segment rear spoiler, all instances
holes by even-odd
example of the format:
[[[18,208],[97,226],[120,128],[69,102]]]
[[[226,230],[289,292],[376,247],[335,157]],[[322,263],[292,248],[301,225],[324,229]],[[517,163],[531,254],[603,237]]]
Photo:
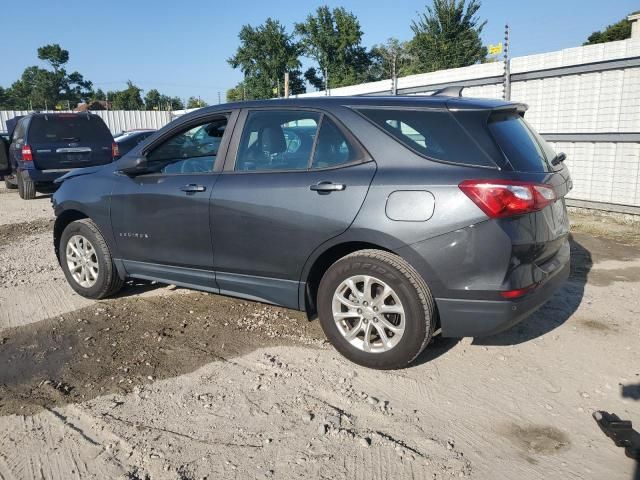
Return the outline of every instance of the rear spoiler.
[[[505,112],[516,112],[522,115],[529,109],[528,105],[524,103],[508,103],[510,104],[501,105],[493,108],[492,111],[498,113]]]
[[[524,103],[506,103],[492,108],[491,111],[500,112],[507,112],[512,111],[522,115],[529,109],[528,105]],[[461,97],[462,97],[462,92],[465,86],[459,86],[453,85],[435,91],[431,96]]]

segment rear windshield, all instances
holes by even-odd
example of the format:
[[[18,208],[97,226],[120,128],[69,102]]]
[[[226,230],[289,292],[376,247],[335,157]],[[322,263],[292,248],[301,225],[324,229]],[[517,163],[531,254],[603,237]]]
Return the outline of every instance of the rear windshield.
[[[481,151],[448,111],[434,110],[380,109],[360,109],[359,112],[390,134],[406,146],[418,153],[429,158],[457,164],[486,166],[495,167],[495,165],[482,150]]]
[[[33,144],[42,143],[72,143],[91,144],[110,145],[112,141],[111,133],[101,118],[93,115],[74,115],[70,116],[60,115],[50,115],[46,116],[39,116],[33,117],[30,123],[28,135],[28,141]]]
[[[555,152],[547,143],[520,115],[508,114],[493,114],[489,121],[489,128],[494,138],[515,171],[526,172],[548,172],[552,170],[550,164],[555,156]]]

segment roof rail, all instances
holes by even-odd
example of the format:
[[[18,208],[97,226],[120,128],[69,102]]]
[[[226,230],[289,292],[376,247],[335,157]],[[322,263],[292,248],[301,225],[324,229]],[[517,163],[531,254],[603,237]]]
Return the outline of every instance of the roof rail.
[[[449,86],[438,90],[433,93],[432,96],[441,96],[458,97],[462,97],[462,91],[466,86],[458,86],[452,85],[454,86]]]

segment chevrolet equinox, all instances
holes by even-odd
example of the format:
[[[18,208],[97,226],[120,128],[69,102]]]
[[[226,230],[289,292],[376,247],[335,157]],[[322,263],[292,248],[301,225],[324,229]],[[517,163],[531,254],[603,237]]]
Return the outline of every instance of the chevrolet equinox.
[[[448,337],[491,335],[509,327],[541,307],[569,275],[568,219],[564,199],[572,184],[564,161],[524,119],[526,104],[438,95],[427,97],[328,97],[244,102],[199,109],[168,124],[114,163],[74,170],[62,177],[53,201],[56,217],[54,236],[56,253],[68,282],[80,295],[97,300],[117,293],[127,277],[162,282],[317,313],[326,336],[341,354],[360,365],[381,369],[405,367],[419,355],[435,333]]]

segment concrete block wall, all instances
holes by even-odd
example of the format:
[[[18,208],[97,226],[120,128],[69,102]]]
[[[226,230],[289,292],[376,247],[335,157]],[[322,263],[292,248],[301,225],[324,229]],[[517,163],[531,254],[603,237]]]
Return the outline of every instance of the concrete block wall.
[[[640,55],[640,38],[565,49],[558,51],[513,58],[511,62],[512,83],[511,100],[528,104],[527,120],[542,134],[561,134],[590,133],[599,134],[640,133],[640,66],[636,60]],[[563,151],[568,154],[567,164],[571,170],[574,186],[569,198],[586,201],[636,207],[640,214],[640,143],[591,141],[587,138],[577,142],[557,142],[552,144],[557,151]],[[445,84],[468,81],[481,84],[464,88],[463,96],[502,99],[503,89],[501,81],[495,79],[503,74],[503,62],[496,62],[399,78],[398,89],[411,88],[414,95],[428,95]],[[332,96],[374,94],[389,94],[391,84],[390,80],[330,90]],[[572,73],[571,68],[587,66],[595,71]],[[545,76],[544,70],[562,69],[552,76]],[[536,77],[541,73],[544,78],[522,79],[523,75]],[[325,95],[323,91],[306,95]],[[612,62],[618,62],[612,70]]]

